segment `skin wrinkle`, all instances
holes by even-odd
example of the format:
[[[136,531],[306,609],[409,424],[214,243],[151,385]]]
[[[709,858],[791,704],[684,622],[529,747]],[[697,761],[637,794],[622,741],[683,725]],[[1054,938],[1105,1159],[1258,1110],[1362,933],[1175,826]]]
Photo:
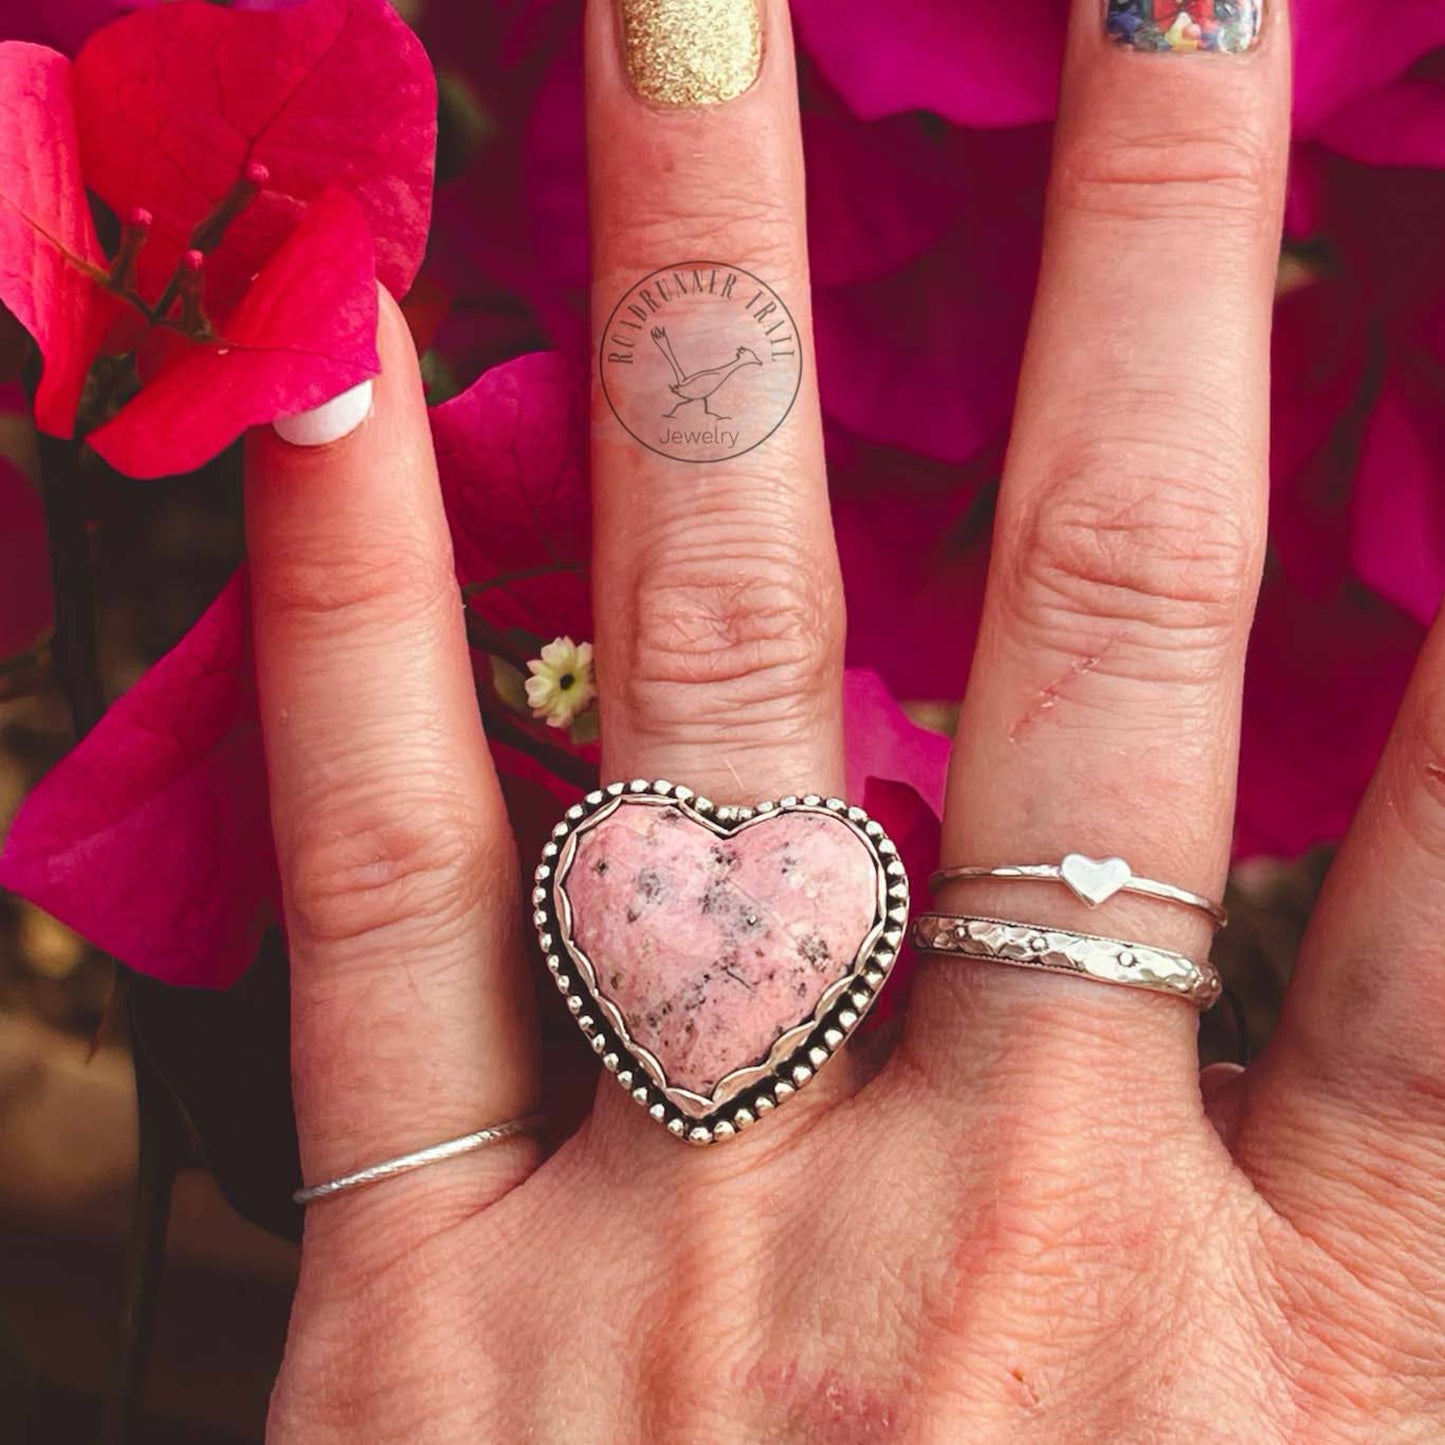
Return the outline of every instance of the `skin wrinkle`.
[[[1421,699],[1402,717],[1396,733],[1406,741],[1395,760],[1388,760],[1381,770],[1376,786],[1387,790],[1397,818],[1418,851],[1417,869],[1428,872],[1432,861],[1438,862],[1445,873],[1445,767],[1440,760],[1445,758],[1445,698],[1434,696]]]
[[[714,577],[690,576],[654,578],[636,605],[636,631],[631,642],[627,687],[645,710],[647,694],[657,689],[747,682],[758,701],[787,697],[799,703],[827,690],[836,669],[821,656],[816,640],[830,637],[837,631],[826,618],[827,609],[808,582],[787,574],[744,582],[730,580],[725,573]],[[707,699],[699,697],[695,706],[707,707]]]
[[[1396,1381],[1382,1373],[1381,1363],[1397,1351],[1398,1343],[1376,1318],[1370,1331],[1360,1329],[1362,1305],[1368,1318],[1368,1301],[1374,1289],[1348,1272],[1323,1248],[1315,1244],[1316,1260],[1305,1262],[1282,1286],[1299,1313],[1314,1318],[1306,1339],[1290,1351],[1283,1374],[1291,1402],[1301,1420],[1308,1420],[1322,1408],[1328,1408],[1343,1398],[1349,1409],[1370,1420],[1381,1421],[1382,1392]],[[1438,1339],[1438,1326],[1432,1336]]]
[[[821,690],[811,677],[840,630],[836,569],[828,564],[800,565],[793,530],[799,499],[780,479],[768,479],[761,487],[736,489],[731,477],[726,491],[704,501],[691,495],[687,512],[674,515],[669,507],[632,544],[627,667],[628,686],[736,682],[751,678],[781,694],[806,699]],[[640,697],[633,711],[641,717],[652,704]]]
[[[1145,490],[1117,497],[1092,487],[1087,476],[1069,471],[1062,480],[1043,487],[1018,521],[1020,550],[1027,568],[1016,587],[1025,597],[1030,586],[1060,593],[1083,593],[1076,610],[1084,617],[1109,618],[1168,629],[1187,628],[1234,637],[1238,622],[1253,605],[1264,548],[1254,527],[1220,509],[1194,500],[1190,483],[1159,478],[1137,484]]]
[[[668,214],[629,217],[624,231],[616,237],[615,285],[610,278],[600,278],[595,289],[606,296],[620,295],[633,281],[674,260],[725,258],[727,263],[769,280],[781,292],[799,289],[795,253],[788,242],[770,244],[765,239],[770,232],[775,234],[787,216],[779,206],[769,203],[766,193],[753,188],[731,198],[725,190],[702,192],[703,182],[694,180],[689,166],[696,158],[689,153],[664,150],[657,166],[665,175],[676,170],[678,186],[699,186],[697,203],[686,196],[672,200]],[[690,229],[701,214],[717,219],[707,247],[693,247],[695,255],[684,257],[677,253],[678,232]],[[671,209],[688,212],[685,216],[671,213]]]
[[[646,512],[633,520],[634,547],[626,561],[638,572],[646,571],[655,558],[679,556],[702,560],[720,554],[735,562],[798,560],[797,540],[793,530],[801,509],[796,485],[785,475],[742,473],[733,465],[724,479],[703,478],[695,471],[684,473],[683,482],[652,499]]]
[[[1067,1120],[1048,1133],[1022,1121],[1044,1117],[1022,1099],[1005,1113],[1011,1125],[986,1129],[977,1136],[991,1141],[968,1165],[993,1181],[993,1196],[958,1217],[950,1232],[964,1242],[953,1261],[935,1313],[935,1328],[959,1338],[991,1338],[993,1314],[991,1279],[1004,1288],[1007,1316],[1047,1321],[1057,1350],[1069,1341],[1058,1333],[1070,1319],[1087,1335],[1103,1308],[1095,1300],[1070,1309],[1061,1293],[1071,1280],[1084,1284],[1097,1262],[1105,1266],[1116,1253],[1133,1254],[1135,1246],[1116,1227],[1121,1215],[1141,1238],[1152,1238],[1147,1221],[1129,1201],[1138,1196],[1155,1212],[1150,1216],[1168,1219],[1169,1209],[1150,1199],[1151,1187],[1179,1172],[1184,1189],[1193,1188],[1194,1167],[1159,1170],[1156,1164],[1164,1145],[1107,1180],[1080,1166],[1081,1159],[1102,1149],[1112,1154],[1113,1144],[1070,1134]],[[1054,1090],[1021,1065],[1018,1084],[1030,1095],[1046,1095]],[[1038,1302],[1038,1308],[1020,1308],[1020,1290]],[[1136,1272],[1124,1282],[1127,1290],[1141,1287]],[[1016,1325],[1002,1331],[1000,1338],[1018,1338]],[[1117,1312],[1127,1317],[1133,1306],[1120,1305]],[[1107,1280],[1110,1271],[1103,1267],[1097,1276]],[[1168,1259],[1167,1247],[1157,1257]],[[1054,1088],[1068,1088],[1061,1079]]]
[[[786,696],[760,704],[758,699],[746,696],[736,699],[725,693],[715,696],[706,716],[697,716],[695,705],[686,700],[692,693],[688,689],[680,705],[665,709],[658,698],[649,698],[651,718],[634,718],[629,725],[640,746],[673,741],[679,721],[686,721],[695,744],[710,749],[710,765],[736,777],[736,758],[747,758],[750,771],[780,746],[805,747],[813,738],[828,701],[800,702]],[[736,799],[756,801],[761,790],[755,782],[740,787]],[[795,774],[787,780],[786,787],[803,786],[813,779]],[[817,777],[818,787],[825,788],[824,779]]]
[[[1369,1334],[1358,1335],[1366,1347],[1352,1356],[1342,1345],[1357,1329],[1356,1319],[1371,1317],[1362,1302],[1381,1292],[1381,1281],[1372,1275],[1375,1269],[1392,1265],[1392,1251],[1379,1248],[1377,1241],[1349,1229],[1347,1220],[1342,1242],[1356,1249],[1366,1244],[1365,1264],[1354,1263],[1338,1237],[1326,1240],[1322,1226],[1287,1219],[1269,1199],[1274,1192],[1269,1175],[1288,1171],[1289,1160],[1273,1155],[1253,1172],[1267,1233],[1275,1235],[1274,1248],[1262,1257],[1266,1261],[1290,1248],[1303,1255],[1293,1273],[1275,1269],[1270,1297],[1294,1302],[1298,1315],[1316,1321],[1310,1333],[1345,1367],[1371,1374],[1373,1358],[1388,1354],[1388,1347]],[[1319,1388],[1308,1383],[1309,1375],[1323,1375],[1317,1351],[1301,1346],[1281,1357],[1285,1375],[1296,1395],[1311,1395]],[[1438,1301],[1434,1320],[1422,1320],[1421,1338],[1438,1342],[1445,1302]],[[1348,1162],[1341,1160],[1335,1179],[1321,1181],[1354,1189],[1356,1180]],[[1404,1298],[1420,1299],[1414,1274],[1401,1274],[1396,1283]],[[1242,1120],[1241,1145],[1246,1152],[1254,1145],[1248,1115]],[[1399,1178],[1397,1173],[1384,1177],[1385,1192],[1392,1192]],[[1394,1255],[1410,1253],[1407,1243],[1394,1249]],[[1398,1301],[1391,1310],[1391,1318],[1400,1318]],[[1324,1336],[1318,1334],[1321,1327],[1332,1327]]]
[[[1052,181],[1054,205],[1060,209],[1137,223],[1155,221],[1171,224],[1192,220],[1231,225],[1239,221],[1250,237],[1275,218],[1269,202],[1276,153],[1269,136],[1237,122],[1205,132],[1196,129],[1169,135],[1153,132],[1146,138],[1107,128],[1089,129],[1087,143],[1065,144],[1056,157]]]

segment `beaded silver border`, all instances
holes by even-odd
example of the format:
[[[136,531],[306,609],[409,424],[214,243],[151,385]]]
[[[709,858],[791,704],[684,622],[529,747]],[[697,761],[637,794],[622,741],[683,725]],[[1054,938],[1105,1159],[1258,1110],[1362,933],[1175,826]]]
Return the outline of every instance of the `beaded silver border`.
[[[567,810],[543,849],[532,892],[533,920],[546,964],[572,1016],[607,1070],[649,1117],[685,1142],[700,1147],[732,1138],[787,1101],[815,1076],[862,1022],[884,986],[904,940],[909,904],[908,877],[893,841],[865,811],[842,800],[814,794],[765,801],[750,807],[718,805],[685,787],[662,780],[637,779],[601,787]],[[563,885],[577,839],[625,800],[673,806],[722,837],[786,811],[830,814],[849,824],[868,849],[877,869],[878,894],[875,918],[850,971],[828,988],[811,1014],[780,1036],[764,1062],[727,1075],[709,1099],[680,1088],[669,1080],[659,1060],[632,1038],[625,1016],[597,986],[595,968],[572,937],[570,907]]]

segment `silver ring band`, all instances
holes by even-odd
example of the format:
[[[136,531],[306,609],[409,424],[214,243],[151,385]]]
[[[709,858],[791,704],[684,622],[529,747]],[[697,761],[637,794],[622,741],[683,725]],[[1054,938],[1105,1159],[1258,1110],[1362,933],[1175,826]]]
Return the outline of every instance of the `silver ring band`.
[[[1008,920],[933,913],[918,916],[912,928],[912,942],[922,952],[951,955],[1089,978],[1100,982],[1165,993],[1185,999],[1203,1011],[1213,1005],[1223,990],[1219,974],[1211,962],[1197,962],[1184,955],[1138,943]]]
[[[1096,859],[1071,852],[1058,864],[1007,865],[996,867],[964,866],[943,868],[935,872],[930,879],[930,890],[935,892],[946,882],[987,879],[1010,881],[1040,880],[1062,883],[1090,908],[1098,907],[1120,892],[1136,894],[1194,909],[1208,916],[1216,928],[1223,928],[1229,919],[1226,910],[1213,900],[1174,885],[1135,875],[1123,858]]]
[[[517,1136],[536,1131],[544,1121],[544,1115],[532,1114],[364,1168],[330,1181],[296,1191],[292,1196],[295,1203],[304,1205],[367,1186],[475,1151]]]

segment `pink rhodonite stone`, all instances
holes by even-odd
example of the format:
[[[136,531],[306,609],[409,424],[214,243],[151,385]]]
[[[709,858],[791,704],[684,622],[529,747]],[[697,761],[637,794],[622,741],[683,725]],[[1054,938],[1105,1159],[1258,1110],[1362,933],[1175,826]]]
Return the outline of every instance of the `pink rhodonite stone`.
[[[828,986],[849,973],[877,915],[877,873],[871,852],[846,822],[827,814],[779,813],[722,838],[672,806],[627,803],[582,836],[564,886],[573,908],[573,941],[594,962],[599,990],[624,1012],[635,1040],[658,1058],[672,1083],[708,1097],[727,1073],[765,1060],[778,1035],[809,1017]]]

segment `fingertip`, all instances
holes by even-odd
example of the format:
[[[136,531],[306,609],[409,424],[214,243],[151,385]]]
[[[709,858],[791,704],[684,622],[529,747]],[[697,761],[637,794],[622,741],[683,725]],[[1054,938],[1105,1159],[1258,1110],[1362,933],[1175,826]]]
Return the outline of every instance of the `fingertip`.
[[[277,418],[273,425],[276,433],[284,442],[297,447],[310,448],[329,445],[347,437],[360,427],[372,411],[374,396],[373,382],[369,378],[319,406],[303,412]]]
[[[398,303],[378,284],[377,344],[378,374],[362,381],[313,408],[279,417],[269,427],[260,429],[262,435],[272,434],[288,446],[308,453],[337,444],[354,435],[379,410],[390,414],[409,406],[418,411],[424,410],[425,398],[420,379],[418,358],[408,325]]]
[[[379,287],[377,373],[312,410],[252,429],[246,444],[246,524],[251,556],[258,578],[274,567],[294,566],[296,554],[316,551],[336,565],[377,549],[393,556],[407,538],[418,555],[449,557],[449,539],[439,492],[425,394],[415,349],[401,308]],[[315,585],[337,585],[318,575]]]

